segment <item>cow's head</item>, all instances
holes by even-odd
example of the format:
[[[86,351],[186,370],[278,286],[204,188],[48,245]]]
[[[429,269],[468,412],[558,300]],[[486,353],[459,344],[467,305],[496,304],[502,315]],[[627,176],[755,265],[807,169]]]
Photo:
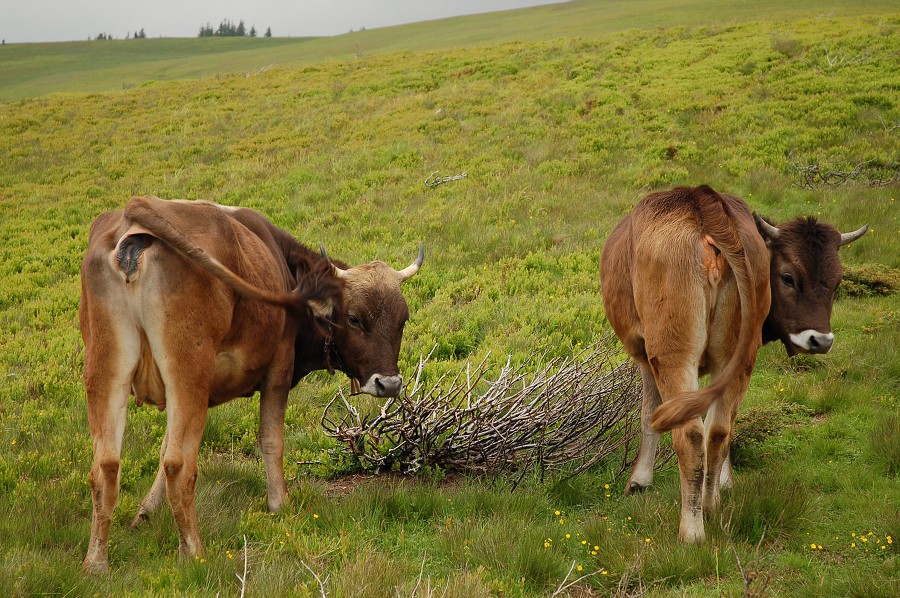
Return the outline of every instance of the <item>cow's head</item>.
[[[833,345],[834,336],[831,331],[830,320],[834,295],[840,282],[843,272],[838,253],[839,247],[860,238],[868,229],[868,224],[851,233],[841,233],[831,225],[817,222],[815,218],[798,218],[775,227],[756,215],[757,228],[771,251],[770,278],[772,301],[763,332],[764,342],[779,339],[784,344],[789,355],[800,353],[827,353]]]
[[[402,380],[398,368],[398,359],[404,326],[409,317],[409,310],[400,288],[401,283],[416,274],[424,261],[424,248],[420,243],[418,257],[411,265],[399,271],[379,261],[345,269],[333,266],[335,275],[344,282],[344,304],[339,316],[341,320],[334,329],[333,348],[337,358],[335,366],[351,378],[351,392],[355,394],[361,392],[380,397],[396,396],[402,388]]]

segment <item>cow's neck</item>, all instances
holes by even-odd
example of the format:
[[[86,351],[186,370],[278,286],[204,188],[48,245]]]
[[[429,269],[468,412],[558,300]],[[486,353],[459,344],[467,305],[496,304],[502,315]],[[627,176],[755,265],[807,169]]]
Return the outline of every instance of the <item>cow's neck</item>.
[[[296,385],[299,380],[314,371],[329,369],[329,359],[326,358],[326,350],[331,349],[327,345],[326,338],[318,332],[309,332],[295,342],[294,374],[292,378],[292,386]]]
[[[780,336],[777,330],[771,321],[771,317],[767,317],[763,324],[762,331],[762,340],[763,344],[775,341],[780,340]]]

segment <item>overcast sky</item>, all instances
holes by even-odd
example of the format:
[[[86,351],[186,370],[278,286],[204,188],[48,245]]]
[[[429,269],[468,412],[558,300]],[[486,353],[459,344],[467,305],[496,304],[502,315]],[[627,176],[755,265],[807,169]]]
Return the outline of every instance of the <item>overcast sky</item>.
[[[274,37],[335,35],[362,28],[373,28],[458,15],[509,9],[553,3],[555,0],[0,0],[0,36],[6,43],[83,40],[105,33],[118,39],[143,28],[148,37],[195,37],[203,24],[210,23],[215,29],[222,20],[244,21],[247,29],[254,25],[260,36],[270,26]]]

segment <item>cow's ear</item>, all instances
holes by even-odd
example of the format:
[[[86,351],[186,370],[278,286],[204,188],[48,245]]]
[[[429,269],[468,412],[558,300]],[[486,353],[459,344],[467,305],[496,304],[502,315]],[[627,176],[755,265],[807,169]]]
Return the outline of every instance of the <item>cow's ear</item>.
[[[321,299],[319,300],[310,300],[308,303],[314,317],[323,320],[331,320],[334,309],[333,302],[331,299]]]

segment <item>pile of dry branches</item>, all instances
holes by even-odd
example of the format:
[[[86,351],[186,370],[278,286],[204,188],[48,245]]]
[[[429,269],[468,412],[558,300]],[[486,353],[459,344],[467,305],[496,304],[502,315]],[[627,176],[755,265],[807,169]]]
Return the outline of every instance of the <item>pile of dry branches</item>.
[[[606,338],[572,358],[550,360],[542,364],[534,356],[516,368],[508,361],[494,380],[488,380],[487,356],[474,370],[468,362],[455,376],[445,375],[426,388],[422,375],[429,358],[421,359],[413,383],[399,397],[386,400],[377,414],[363,415],[340,392],[326,407],[322,421],[326,433],[341,441],[366,469],[387,470],[395,468],[404,473],[414,473],[427,466],[449,471],[494,471],[505,469],[556,471],[566,467],[573,476],[621,447],[626,446],[637,436],[640,417],[640,381],[633,366],[622,357],[613,339]],[[536,373],[527,371],[534,363]]]
[[[822,186],[838,186],[858,180],[873,187],[881,187],[895,183],[900,177],[900,162],[882,164],[873,159],[860,162],[846,170],[841,170],[816,162],[804,165],[793,160],[793,149],[788,155],[788,159],[795,170],[799,178],[795,185],[802,188],[811,189]],[[900,125],[895,125],[891,128],[882,120],[882,124],[886,132],[891,132]]]

